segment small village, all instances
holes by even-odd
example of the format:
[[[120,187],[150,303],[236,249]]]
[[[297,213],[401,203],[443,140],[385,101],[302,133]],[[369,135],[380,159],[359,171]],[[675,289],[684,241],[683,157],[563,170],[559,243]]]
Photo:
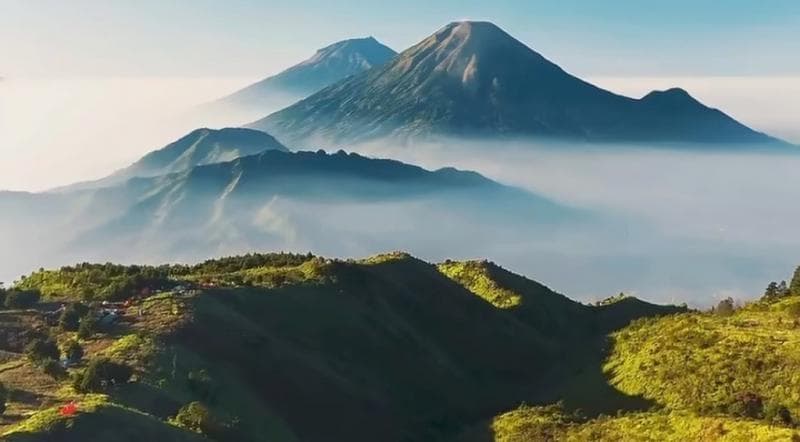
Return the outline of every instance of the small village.
[[[55,385],[66,381],[75,370],[86,369],[88,359],[114,353],[114,346],[144,330],[150,333],[161,328],[179,327],[185,308],[185,300],[206,290],[218,287],[215,283],[194,283],[177,280],[174,285],[152,285],[139,288],[121,301],[102,300],[89,302],[73,300],[54,301],[38,299],[14,306],[6,302],[0,312],[0,388],[8,397],[0,417],[0,435],[4,428],[22,420],[45,407],[57,406],[61,416],[69,416],[81,410],[81,394],[67,393],[54,396]],[[36,355],[34,349],[46,347],[53,342],[54,350],[43,356]],[[113,388],[115,379],[100,381],[101,389]]]

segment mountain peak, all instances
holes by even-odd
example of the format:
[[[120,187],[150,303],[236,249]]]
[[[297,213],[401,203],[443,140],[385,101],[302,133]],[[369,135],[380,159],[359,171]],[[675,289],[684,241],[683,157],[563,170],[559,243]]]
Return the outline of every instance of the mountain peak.
[[[508,35],[508,34],[495,24],[489,21],[469,20],[460,20],[451,22],[449,24],[442,28],[442,31],[454,32],[463,34],[482,33],[494,33]]]
[[[533,53],[532,50],[491,22],[483,21],[456,21],[450,23],[442,28],[406,53],[418,47],[427,48],[433,46],[438,46],[445,50],[451,50],[455,49],[464,52],[476,53],[489,50],[507,50],[512,49]],[[513,53],[504,55],[512,55]]]
[[[309,59],[290,69],[296,69],[310,66],[316,69],[320,69],[320,65],[326,64],[326,67],[336,67],[355,72],[372,68],[376,65],[382,64],[395,55],[394,51],[379,42],[372,36],[360,38],[356,38],[339,41],[320,49]]]
[[[398,54],[371,36],[339,41],[316,50],[313,56],[277,74],[250,85],[218,101],[217,103],[239,109],[264,111],[266,109],[280,107],[290,104],[347,77],[386,63]]]
[[[649,93],[642,98],[642,100],[659,99],[665,98],[686,100],[687,99],[695,100],[686,90],[679,87],[675,87],[664,90],[654,90]]]
[[[434,136],[534,136],[595,141],[730,142],[770,142],[769,138],[746,127],[721,112],[705,107],[680,88],[654,92],[641,99],[625,97],[597,87],[571,75],[491,22],[481,21],[456,21],[448,24],[381,67],[346,79],[307,98],[247,126],[268,131],[297,144],[309,142],[351,143],[387,136],[403,139]]]
[[[150,153],[122,172],[129,177],[135,176],[146,177],[187,170],[199,165],[221,162],[230,161],[239,157],[256,154],[269,150],[289,151],[271,135],[260,131],[242,128],[227,128],[219,129],[199,128],[163,148]]]
[[[523,78],[515,78],[520,66],[527,66],[532,77],[548,77],[549,73],[560,69],[492,23],[477,21],[456,21],[445,26],[418,44],[400,54],[391,67],[393,73],[401,75],[409,74],[423,83],[432,85],[436,82],[450,83],[461,88],[471,97],[489,94],[502,94],[503,87],[522,82]]]
[[[661,108],[676,109],[688,109],[692,108],[701,109],[706,109],[708,108],[690,95],[685,89],[674,87],[666,90],[655,90],[642,97],[640,101],[650,106],[656,106]]]

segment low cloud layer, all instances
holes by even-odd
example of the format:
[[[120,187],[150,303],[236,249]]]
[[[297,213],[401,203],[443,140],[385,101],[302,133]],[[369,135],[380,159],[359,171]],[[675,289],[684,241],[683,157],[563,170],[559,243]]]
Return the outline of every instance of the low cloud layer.
[[[594,300],[623,290],[653,300],[709,305],[721,296],[755,298],[769,281],[787,278],[800,260],[800,237],[796,233],[796,220],[800,218],[799,155],[754,153],[638,146],[582,146],[519,142],[482,143],[453,140],[442,143],[402,147],[387,142],[343,147],[377,157],[390,157],[431,168],[451,166],[478,171],[503,183],[518,186],[568,206],[594,210],[616,220],[614,225],[600,224],[592,228],[540,238],[521,227],[502,232],[489,223],[469,223],[411,202],[340,205],[301,203],[280,199],[263,201],[252,225],[275,240],[260,243],[257,247],[280,247],[335,256],[357,256],[395,249],[406,250],[427,259],[489,258],[582,300]],[[37,190],[102,176],[200,126],[218,127],[249,122],[259,115],[205,115],[187,110],[246,84],[250,79],[150,79],[8,80],[0,83],[0,189]],[[652,89],[682,86],[707,104],[718,107],[755,128],[794,141],[799,141],[800,93],[797,79],[612,79],[596,79],[599,84],[637,97]],[[45,214],[35,214],[16,224],[0,223],[0,237],[7,252],[0,257],[0,266],[14,271],[0,274],[5,280],[40,266],[51,266],[79,260],[132,259],[122,245],[112,256],[40,255],[29,244],[52,240],[34,227]],[[188,260],[252,250],[250,242],[232,231],[220,230],[219,235],[227,241],[218,248],[181,257]],[[158,262],[168,257],[137,254],[136,260]]]

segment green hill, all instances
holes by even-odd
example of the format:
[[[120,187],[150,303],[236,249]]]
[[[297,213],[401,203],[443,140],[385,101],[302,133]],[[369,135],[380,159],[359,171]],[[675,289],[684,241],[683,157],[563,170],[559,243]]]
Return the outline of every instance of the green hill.
[[[721,416],[703,417],[683,412],[635,412],[615,417],[604,416],[591,420],[579,420],[565,414],[556,407],[525,407],[503,415],[494,420],[491,429],[495,442],[547,441],[621,441],[640,442],[663,441],[674,442],[697,441],[794,441],[798,437],[792,429],[774,426],[764,422],[741,420]],[[485,440],[479,437],[471,440]],[[472,439],[464,438],[464,442]]]
[[[757,418],[773,407],[787,407],[793,416],[800,416],[800,317],[800,298],[792,297],[774,303],[760,302],[749,305],[729,316],[711,313],[695,313],[650,320],[640,320],[613,335],[614,344],[612,353],[605,367],[616,387],[629,394],[640,394],[672,409],[689,410],[705,413],[751,414]],[[752,414],[746,408],[749,401],[753,406]]]
[[[617,392],[645,400],[652,405],[648,411],[633,411],[622,406],[616,415],[583,414],[565,401],[562,406],[525,407],[497,416],[491,424],[465,431],[460,440],[467,441],[603,440],[662,441],[708,440],[713,441],[800,441],[800,434],[795,430],[800,412],[800,379],[797,374],[800,369],[800,300],[797,289],[800,285],[800,268],[791,286],[772,283],[763,298],[737,308],[732,300],[725,300],[709,312],[691,312],[638,319],[612,333],[608,353],[602,365],[604,376]],[[622,311],[634,312],[644,307],[639,300],[622,297],[598,304],[598,309],[611,308],[615,317]],[[617,324],[607,318],[604,322],[613,326]]]
[[[545,404],[566,397],[572,406],[587,409],[602,398],[597,408],[609,412],[622,406],[640,410],[648,404],[610,388],[600,373],[608,308],[581,305],[537,283],[485,262],[448,262],[435,266],[399,252],[358,261],[329,260],[308,255],[273,254],[233,257],[190,266],[144,266],[84,265],[34,273],[17,284],[16,290],[40,291],[44,299],[31,310],[13,310],[6,313],[31,333],[23,341],[49,335],[63,348],[76,339],[86,352],[81,362],[55,378],[43,373],[42,364],[21,355],[19,345],[0,369],[0,381],[12,392],[2,429],[13,440],[50,440],[53,431],[65,431],[70,440],[115,440],[87,437],[82,428],[95,427],[98,435],[111,434],[127,420],[146,435],[162,431],[161,441],[192,437],[194,429],[215,440],[437,440],[459,436],[465,429],[525,402]],[[71,303],[81,300],[90,309],[101,310],[100,299],[123,300],[133,295],[143,298],[125,309],[118,322],[86,333],[65,330],[63,321],[48,324],[45,312],[58,306],[49,300]],[[110,373],[116,363],[133,370],[130,380],[91,384],[74,382]],[[516,306],[501,308],[485,299],[490,291],[519,301]],[[57,416],[54,408],[74,399],[79,413],[72,417]],[[654,305],[636,312],[629,320],[665,311]],[[100,391],[85,392],[87,384]]]

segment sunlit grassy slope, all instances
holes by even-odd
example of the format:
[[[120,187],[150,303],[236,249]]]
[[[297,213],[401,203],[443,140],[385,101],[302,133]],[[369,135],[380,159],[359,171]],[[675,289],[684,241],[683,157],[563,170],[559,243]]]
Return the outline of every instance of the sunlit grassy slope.
[[[16,428],[13,433],[5,435],[2,440],[12,442],[29,442],[48,441],[71,442],[94,441],[120,442],[127,441],[154,441],[197,442],[205,440],[202,436],[170,425],[152,416],[136,410],[108,402],[106,396],[86,397],[80,402],[83,411],[74,417],[67,419],[59,416],[58,407],[47,408],[34,414]]]
[[[795,427],[800,410],[800,299],[794,295],[776,299],[753,302],[735,311],[693,312],[639,319],[611,334],[609,352],[602,369],[612,387],[620,392],[648,400],[652,407],[649,411],[631,411],[609,416],[575,414],[575,407],[526,407],[500,415],[493,420],[489,437],[499,441],[571,440],[680,441],[797,441],[800,437]],[[467,441],[480,432],[466,432]]]
[[[216,260],[193,266],[132,267],[87,265],[34,273],[19,286],[42,291],[47,299],[60,301],[122,299],[147,287],[155,287],[140,307],[130,308],[117,327],[80,340],[86,351],[84,363],[68,369],[72,375],[84,370],[88,361],[103,357],[134,368],[133,381],[114,387],[101,397],[76,393],[68,379],[52,380],[18,354],[0,366],[0,380],[14,393],[0,430],[13,440],[51,441],[55,430],[67,440],[139,441],[134,434],[149,434],[153,440],[190,440],[199,435],[170,423],[180,408],[196,400],[205,404],[227,433],[202,435],[220,440],[254,441],[405,440],[440,440],[462,434],[464,429],[524,403],[547,403],[564,398],[572,407],[611,412],[620,408],[643,409],[648,403],[610,388],[600,370],[607,332],[636,318],[681,311],[629,299],[600,307],[581,305],[537,283],[486,262],[449,262],[435,266],[399,252],[357,261],[330,260],[306,255],[255,255]],[[33,312],[8,312],[14,321],[31,314],[28,329],[51,335],[62,344],[76,335],[41,323]],[[78,402],[77,417],[58,417],[54,408],[71,400]],[[200,289],[178,294],[176,285],[195,285]],[[499,305],[495,293],[516,301],[511,305]],[[141,431],[114,431],[122,424]]]
[[[617,388],[629,394],[640,394],[658,403],[676,410],[694,410],[700,412],[734,412],[743,395],[754,395],[762,401],[764,406],[785,406],[796,417],[800,416],[800,315],[800,298],[791,297],[779,302],[771,303],[761,302],[750,305],[729,316],[707,313],[692,313],[656,319],[642,319],[613,335],[613,350],[605,368]]]
[[[796,431],[784,427],[774,426],[764,422],[741,420],[720,416],[701,417],[690,413],[661,411],[643,412],[635,412],[615,417],[605,416],[590,420],[576,420],[553,407],[525,407],[502,415],[495,419],[491,427],[495,441],[500,442],[567,441],[582,442],[586,441],[667,442],[704,441],[794,441]]]

